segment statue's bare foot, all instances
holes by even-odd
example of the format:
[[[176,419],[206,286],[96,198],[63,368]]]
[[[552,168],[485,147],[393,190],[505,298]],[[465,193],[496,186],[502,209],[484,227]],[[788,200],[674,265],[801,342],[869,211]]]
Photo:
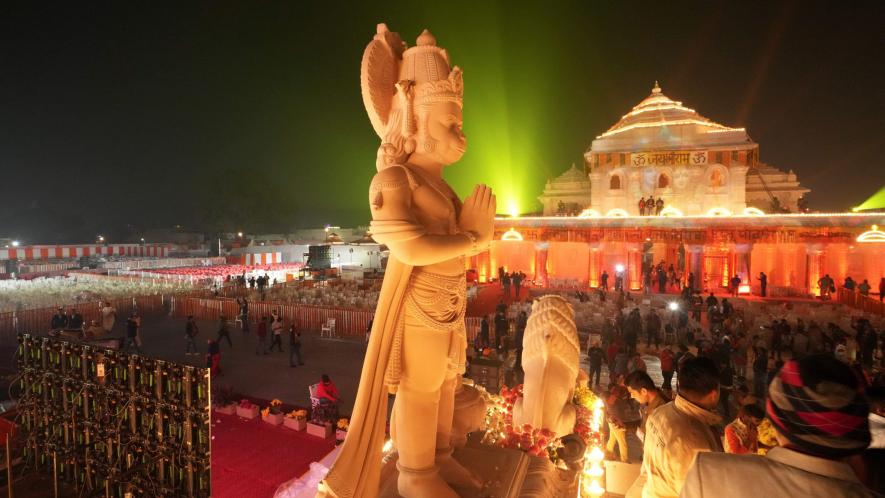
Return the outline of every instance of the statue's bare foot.
[[[460,498],[458,494],[446,483],[436,469],[425,470],[421,471],[410,470],[397,465],[399,472],[397,483],[397,491],[404,498]]]
[[[449,484],[455,487],[477,490],[482,488],[482,480],[472,472],[463,466],[452,457],[451,452],[437,455],[436,462],[439,469],[440,476]]]

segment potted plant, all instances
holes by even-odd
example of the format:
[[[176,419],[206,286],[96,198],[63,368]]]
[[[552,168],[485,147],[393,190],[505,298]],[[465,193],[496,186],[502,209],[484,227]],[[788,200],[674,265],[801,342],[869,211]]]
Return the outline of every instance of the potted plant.
[[[345,418],[341,418],[337,421],[336,428],[336,440],[341,441],[345,439],[349,425],[349,421]]]
[[[228,386],[220,388],[216,394],[215,411],[218,413],[229,415],[234,415],[236,412],[237,404],[233,398],[233,390]]]
[[[273,425],[280,425],[283,423],[284,415],[282,411],[282,403],[278,398],[271,401],[269,406],[261,410],[262,420]]]
[[[259,416],[259,407],[247,399],[242,399],[239,403],[236,408],[236,414],[240,417],[248,419],[253,419]]]
[[[314,436],[326,439],[332,437],[333,433],[333,424],[329,421],[321,421],[313,420],[307,423],[307,433]]]
[[[305,430],[307,421],[307,411],[303,409],[296,409],[286,414],[283,424],[286,427],[294,430],[301,431]]]

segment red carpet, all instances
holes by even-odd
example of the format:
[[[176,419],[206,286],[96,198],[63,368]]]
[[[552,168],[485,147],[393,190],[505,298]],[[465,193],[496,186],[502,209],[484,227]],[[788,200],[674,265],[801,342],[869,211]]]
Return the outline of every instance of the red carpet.
[[[477,295],[473,300],[468,303],[467,312],[467,316],[481,316],[495,313],[495,308],[498,304],[503,296],[503,290],[500,284],[496,283],[490,284],[481,284]],[[520,295],[520,302],[529,299],[529,289],[522,288]],[[510,297],[505,302],[509,304],[516,301],[513,295],[515,291],[511,287]]]
[[[238,417],[213,413],[212,442],[212,497],[217,498],[271,498],[280,484],[307,471],[310,463],[321,459],[335,447],[334,439],[325,440],[280,426],[271,426],[259,418],[248,421]]]

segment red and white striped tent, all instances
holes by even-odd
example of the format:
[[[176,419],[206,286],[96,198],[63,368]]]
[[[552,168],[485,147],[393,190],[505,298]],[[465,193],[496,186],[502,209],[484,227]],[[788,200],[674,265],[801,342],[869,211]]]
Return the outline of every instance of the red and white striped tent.
[[[264,265],[269,264],[282,263],[282,252],[268,252],[264,253],[246,253],[227,257],[228,264],[239,264],[248,266],[255,265]]]
[[[138,244],[118,244],[108,245],[91,244],[87,245],[39,245],[0,249],[0,261],[10,260],[27,261],[32,261],[56,259],[67,259],[100,255],[105,256],[159,257],[167,257],[171,251],[171,246],[167,244],[142,245]]]

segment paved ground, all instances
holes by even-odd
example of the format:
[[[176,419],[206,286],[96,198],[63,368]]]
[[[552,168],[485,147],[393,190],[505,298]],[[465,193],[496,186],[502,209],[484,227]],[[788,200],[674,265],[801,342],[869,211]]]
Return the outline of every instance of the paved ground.
[[[213,377],[213,385],[231,386],[236,392],[264,399],[280,398],[284,403],[302,406],[309,406],[308,386],[317,382],[322,374],[328,374],[338,387],[342,398],[340,409],[342,413],[350,413],[355,396],[366,347],[363,339],[339,339],[319,338],[319,331],[302,331],[302,355],[305,364],[294,368],[289,366],[289,347],[287,337],[283,336],[283,352],[274,351],[267,354],[255,354],[257,342],[252,325],[250,334],[245,335],[239,331],[232,330],[233,347],[228,346],[226,340],[221,343],[222,357],[221,362],[223,375]],[[200,356],[186,356],[184,334],[185,320],[174,317],[155,316],[145,318],[143,324],[144,349],[147,354],[203,366],[207,338],[215,336],[219,325],[214,321],[199,322],[200,332],[198,339],[202,349]]]
[[[290,369],[288,339],[284,336],[282,353],[275,351],[265,355],[255,355],[256,340],[254,331],[246,336],[232,327],[233,348],[224,341],[221,346],[223,375],[212,377],[213,388],[217,385],[231,386],[236,393],[267,400],[277,398],[286,403],[305,407],[309,406],[308,386],[317,382],[322,374],[328,374],[336,384],[342,396],[341,414],[350,414],[355,396],[366,346],[362,339],[320,339],[318,331],[302,331],[302,355],[306,365]],[[215,336],[219,325],[216,321],[198,321],[200,332],[197,338],[200,349],[200,356],[185,355],[184,318],[171,317],[160,314],[144,316],[142,322],[143,351],[145,355],[197,366],[205,366],[206,339]],[[0,372],[15,370],[12,360],[13,350],[0,350]],[[118,323],[113,334],[120,336],[124,331],[122,324]]]

